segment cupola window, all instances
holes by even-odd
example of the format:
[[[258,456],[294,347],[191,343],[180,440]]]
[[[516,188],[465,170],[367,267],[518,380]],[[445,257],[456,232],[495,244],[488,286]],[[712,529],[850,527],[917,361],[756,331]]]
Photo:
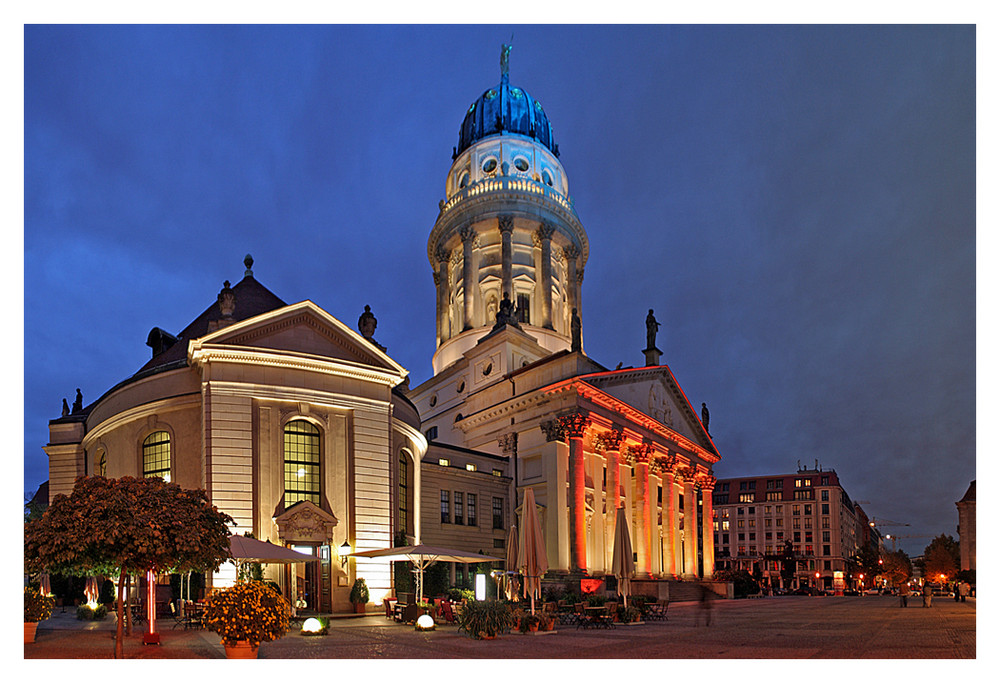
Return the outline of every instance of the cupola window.
[[[552,177],[548,170],[543,170],[542,175],[542,179],[545,184],[549,186],[553,186],[553,182]]]
[[[482,168],[485,173],[492,173],[496,171],[497,165],[497,160],[491,157],[484,162]]]
[[[514,160],[514,165],[517,170],[521,172],[526,172],[529,167],[528,161],[524,157],[519,157]]]

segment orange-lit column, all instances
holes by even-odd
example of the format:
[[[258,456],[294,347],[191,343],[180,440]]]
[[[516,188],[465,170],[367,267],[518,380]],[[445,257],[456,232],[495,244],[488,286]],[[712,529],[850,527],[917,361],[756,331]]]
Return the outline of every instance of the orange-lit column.
[[[664,546],[663,554],[664,558],[664,574],[674,577],[678,576],[678,567],[677,560],[679,551],[678,530],[677,493],[674,476],[674,467],[672,459],[663,459],[661,463],[661,475],[663,480],[664,502],[663,542]]]
[[[617,510],[620,504],[620,457],[619,448],[624,435],[620,429],[614,429],[595,436],[595,445],[603,449],[606,461],[605,502],[605,535],[606,563],[609,567],[611,560],[610,552],[613,542]]]
[[[650,552],[651,540],[650,534],[651,528],[651,508],[649,496],[649,462],[651,447],[646,444],[635,446],[629,446],[629,451],[635,465],[635,478],[634,487],[636,499],[636,515],[635,526],[636,530],[635,547],[637,559],[636,567],[637,575],[647,577],[651,574],[651,556]]]
[[[569,498],[570,572],[585,573],[587,569],[586,562],[585,479],[583,437],[590,421],[585,414],[575,413],[564,416],[560,416],[559,420],[569,444]]]
[[[703,518],[702,531],[703,544],[702,567],[702,577],[709,580],[714,572],[714,528],[712,512],[712,494],[716,480],[713,476],[706,474],[700,477],[698,482],[702,497],[702,514]]]
[[[535,232],[535,238],[541,251],[541,271],[540,275],[541,287],[541,327],[548,329],[553,329],[552,318],[552,267],[551,238],[556,228],[544,221]]]
[[[697,519],[696,494],[694,483],[693,471],[689,469],[685,474],[683,483],[684,501],[684,576],[690,578],[696,577],[698,572],[697,553],[699,530]]]
[[[474,294],[473,249],[476,234],[474,228],[467,226],[459,230],[463,245],[463,331],[473,328]]]

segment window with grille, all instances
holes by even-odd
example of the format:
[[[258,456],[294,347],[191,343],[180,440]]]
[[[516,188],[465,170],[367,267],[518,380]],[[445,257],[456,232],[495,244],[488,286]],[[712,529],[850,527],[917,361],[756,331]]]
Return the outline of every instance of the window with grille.
[[[320,505],[321,482],[320,473],[320,433],[318,428],[305,420],[293,420],[284,427],[284,472],[285,506],[288,507],[299,501],[305,500]]]
[[[454,523],[458,525],[463,524],[463,494],[460,492],[454,492]]]
[[[476,495],[472,493],[467,493],[467,524],[470,526],[477,526],[476,502]]]
[[[449,492],[441,489],[440,496],[441,523],[450,523],[450,505]]]
[[[407,474],[407,458],[406,453],[401,451],[398,466],[399,471],[398,480],[398,530],[406,532],[407,528],[408,481]]]
[[[504,523],[503,498],[493,497],[492,504],[493,529],[504,529]]]
[[[515,313],[517,321],[520,323],[530,324],[530,298],[529,294],[519,293],[516,296],[516,309]]]
[[[169,433],[165,431],[157,431],[147,436],[142,445],[143,461],[143,477],[159,477],[169,482],[171,478],[171,450]]]

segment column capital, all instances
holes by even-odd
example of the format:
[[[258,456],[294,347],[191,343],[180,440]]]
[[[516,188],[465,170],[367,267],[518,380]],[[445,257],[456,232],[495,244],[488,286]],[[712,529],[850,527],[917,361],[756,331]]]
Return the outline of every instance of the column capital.
[[[575,245],[571,244],[563,247],[562,251],[567,261],[573,261],[580,255],[580,251]]]
[[[432,271],[432,275],[435,286],[440,286],[445,279],[440,271]]]
[[[452,255],[450,251],[442,247],[438,247],[435,251],[434,255],[439,265],[447,265],[451,259]]]
[[[685,484],[693,484],[695,480],[695,469],[690,466],[676,466],[674,469],[675,478],[678,479]]]
[[[717,480],[713,475],[706,473],[702,473],[695,476],[696,480],[699,487],[702,491],[711,492],[715,487]]]
[[[586,430],[591,423],[589,418],[585,413],[579,412],[559,416],[556,418],[559,422],[567,438],[582,438]]]
[[[497,440],[502,452],[506,455],[516,455],[517,451],[518,435],[516,431],[501,435]]]
[[[565,441],[565,434],[561,423],[557,420],[542,421],[539,426],[546,438],[546,442],[561,441]]]
[[[650,462],[652,451],[652,446],[648,444],[640,444],[636,445],[627,445],[624,450],[628,453],[628,459],[638,464],[647,464]]]
[[[498,228],[501,233],[511,233],[513,230],[514,224],[512,215],[503,214],[498,217]]]
[[[555,231],[555,226],[547,221],[543,221],[536,230],[534,234],[536,235],[538,239],[542,241],[551,239]]]
[[[621,443],[624,438],[624,432],[618,428],[597,433],[594,437],[593,443],[596,450],[600,451],[619,451]]]
[[[470,226],[463,226],[459,231],[459,235],[463,243],[467,243],[474,240],[477,235],[476,231]]]

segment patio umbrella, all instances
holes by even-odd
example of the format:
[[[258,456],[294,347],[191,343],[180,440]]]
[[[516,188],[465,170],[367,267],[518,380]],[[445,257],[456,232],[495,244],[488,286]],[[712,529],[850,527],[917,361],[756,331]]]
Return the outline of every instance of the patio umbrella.
[[[625,515],[624,507],[619,507],[617,511],[613,547],[612,572],[618,582],[618,592],[623,598],[624,603],[627,607],[630,590],[630,580],[635,571],[635,566],[627,521]]]
[[[39,575],[40,590],[41,594],[46,596],[52,594],[50,577],[47,572],[41,572]]]
[[[315,561],[316,557],[297,552],[282,546],[244,536],[231,535],[229,539],[232,559],[237,568],[246,563],[277,564],[286,564]]]
[[[505,590],[509,600],[513,600],[516,592],[516,581],[515,577],[518,571],[518,557],[519,553],[518,542],[518,533],[516,525],[512,525],[509,531],[506,544],[505,567]]]
[[[535,597],[541,598],[541,577],[548,569],[547,553],[536,509],[533,490],[529,487],[525,492],[522,506],[521,521],[523,532],[523,556],[520,562],[524,576],[524,582],[525,598],[530,596],[531,604],[531,613],[535,614]]]
[[[423,597],[423,576],[424,570],[436,561],[455,562],[467,564],[471,563],[500,561],[496,558],[465,551],[422,545],[404,546],[350,553],[349,556],[355,557],[378,558],[393,561],[409,561],[414,564],[418,575],[418,587],[417,596],[419,602]]]

